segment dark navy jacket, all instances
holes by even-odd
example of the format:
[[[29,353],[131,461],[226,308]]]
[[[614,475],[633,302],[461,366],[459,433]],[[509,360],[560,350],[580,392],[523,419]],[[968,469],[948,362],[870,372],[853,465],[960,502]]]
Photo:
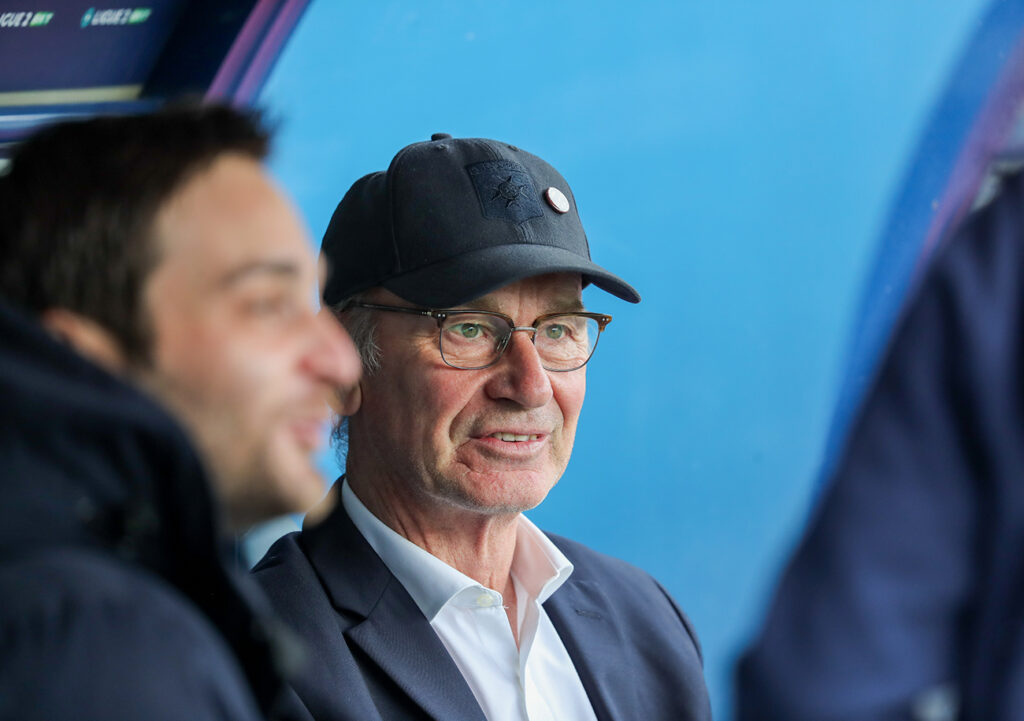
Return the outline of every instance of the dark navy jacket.
[[[875,384],[862,409],[830,485],[780,585],[760,635],[738,667],[738,719],[786,721],[939,718],[959,705],[961,721],[1007,721],[1024,718],[1024,183],[1019,175],[1007,179],[998,198],[974,214],[936,259],[899,326]]]
[[[0,304],[0,719],[17,721],[74,719],[84,721],[257,719],[270,709],[282,686],[263,627],[224,561],[207,480],[183,433],[169,417],[141,395],[56,342],[33,323]]]
[[[354,526],[340,502],[323,523],[279,539],[255,569],[256,576],[281,616],[298,630],[311,649],[311,665],[293,682],[302,705],[295,717],[323,721],[396,721],[403,720],[484,721],[483,713],[453,660],[415,603]],[[699,647],[689,622],[668,594],[645,572],[560,537],[551,538],[576,567],[570,579],[543,605],[574,664],[599,721],[709,721],[710,713]]]

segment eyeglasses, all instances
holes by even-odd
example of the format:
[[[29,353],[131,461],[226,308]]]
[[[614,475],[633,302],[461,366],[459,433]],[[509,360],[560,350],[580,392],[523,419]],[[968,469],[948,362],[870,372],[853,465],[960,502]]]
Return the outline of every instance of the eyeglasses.
[[[612,320],[611,316],[585,312],[552,313],[540,316],[530,326],[516,326],[512,317],[496,312],[477,310],[441,310],[383,305],[352,301],[344,305],[339,312],[357,308],[419,315],[435,319],[439,328],[438,343],[442,360],[450,367],[466,370],[484,369],[497,363],[509,345],[513,333],[518,331],[531,332],[533,342],[544,368],[549,371],[564,372],[576,370],[584,366],[592,356],[601,332]]]

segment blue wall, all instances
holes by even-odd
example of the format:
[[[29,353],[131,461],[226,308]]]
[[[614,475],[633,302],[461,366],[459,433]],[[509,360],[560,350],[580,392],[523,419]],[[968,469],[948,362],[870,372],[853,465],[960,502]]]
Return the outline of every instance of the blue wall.
[[[885,216],[928,112],[986,4],[985,0],[703,2],[414,2],[345,3],[318,0],[307,12],[266,86],[261,103],[282,121],[271,169],[294,195],[318,239],[337,201],[356,177],[386,167],[396,149],[437,132],[505,139],[550,160],[572,184],[596,260],[637,286],[645,300],[637,307],[588,290],[587,305],[616,316],[589,371],[589,392],[573,461],[558,487],[532,517],[543,526],[633,562],[653,572],[686,607],[701,633],[716,718],[728,719],[730,663],[755,624],[782,560],[806,513],[835,397],[858,292]]]

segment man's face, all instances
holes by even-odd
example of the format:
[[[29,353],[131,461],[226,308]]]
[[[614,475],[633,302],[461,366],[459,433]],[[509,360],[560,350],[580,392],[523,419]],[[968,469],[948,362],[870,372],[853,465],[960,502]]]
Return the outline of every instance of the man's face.
[[[312,461],[327,413],[325,400],[328,389],[353,385],[361,368],[350,339],[329,315],[313,312],[317,270],[305,231],[289,204],[268,180],[260,165],[247,157],[225,154],[185,184],[159,211],[154,226],[159,261],[144,286],[143,307],[154,337],[150,366],[134,369],[136,376],[183,419],[211,469],[231,526],[238,529],[275,515],[306,510],[322,495],[323,482]]]
[[[562,373],[545,371],[528,332],[515,332],[499,363],[482,370],[456,370],[444,364],[439,353],[436,321],[398,313],[376,312],[382,367],[362,382],[362,405],[350,422],[350,470],[354,480],[392,489],[399,502],[429,513],[431,509],[456,507],[487,514],[517,513],[539,504],[564,471],[570,456],[585,392],[585,369]],[[466,304],[465,308],[498,311],[513,318],[517,326],[529,326],[540,314],[581,309],[579,275],[561,274],[535,277],[508,286]],[[410,305],[382,289],[372,300],[387,304]],[[528,440],[511,440],[514,435]]]

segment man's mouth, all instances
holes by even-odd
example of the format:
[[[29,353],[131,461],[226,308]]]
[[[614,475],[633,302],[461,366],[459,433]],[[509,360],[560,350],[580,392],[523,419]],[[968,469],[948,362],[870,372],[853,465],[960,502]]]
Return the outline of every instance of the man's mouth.
[[[506,442],[518,442],[535,441],[540,439],[540,434],[518,434],[507,432],[496,432],[487,436]]]

